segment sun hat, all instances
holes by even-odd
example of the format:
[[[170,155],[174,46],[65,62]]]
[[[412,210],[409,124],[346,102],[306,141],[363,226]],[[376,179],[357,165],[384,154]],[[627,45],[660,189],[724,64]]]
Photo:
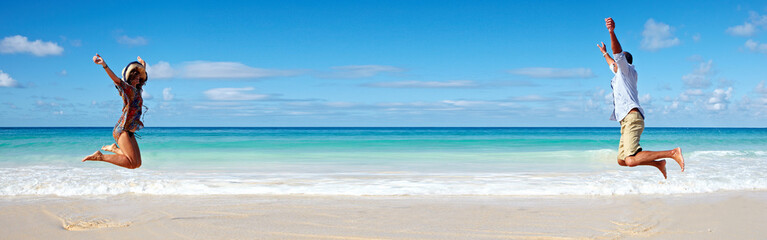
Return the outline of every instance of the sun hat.
[[[145,67],[140,63],[136,61],[129,63],[122,71],[122,79],[124,82],[128,82],[128,75],[131,71],[135,70],[139,72],[139,74],[143,75],[143,78],[145,82],[148,78]]]

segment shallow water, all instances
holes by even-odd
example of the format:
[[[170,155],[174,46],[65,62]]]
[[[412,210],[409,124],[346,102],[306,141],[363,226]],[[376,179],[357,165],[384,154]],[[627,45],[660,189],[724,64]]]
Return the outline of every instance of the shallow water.
[[[642,136],[641,144],[645,150],[666,150],[679,146],[683,148],[687,163],[686,172],[680,173],[675,161],[668,162],[669,179],[665,181],[656,169],[649,167],[626,168],[617,165],[616,160],[619,128],[146,128],[139,132],[143,163],[139,170],[129,170],[98,162],[81,163],[79,159],[112,142],[111,128],[0,128],[0,196],[41,195],[77,196],[110,195],[129,193],[166,195],[251,194],[374,195],[597,195],[698,193],[732,190],[767,190],[767,129],[663,128],[647,128]]]

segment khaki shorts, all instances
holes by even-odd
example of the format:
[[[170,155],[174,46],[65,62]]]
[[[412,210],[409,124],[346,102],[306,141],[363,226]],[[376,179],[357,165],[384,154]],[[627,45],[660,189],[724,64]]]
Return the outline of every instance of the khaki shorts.
[[[618,159],[623,160],[627,157],[632,156],[641,151],[641,147],[639,143],[641,135],[644,129],[644,120],[639,112],[630,112],[624,119],[620,121],[621,127],[621,134],[618,152]]]

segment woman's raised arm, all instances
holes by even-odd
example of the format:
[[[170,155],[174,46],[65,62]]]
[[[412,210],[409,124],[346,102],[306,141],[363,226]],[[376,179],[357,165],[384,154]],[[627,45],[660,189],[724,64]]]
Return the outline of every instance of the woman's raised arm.
[[[120,84],[122,80],[109,68],[103,59],[99,54],[96,54],[93,58],[93,62],[99,65],[102,65],[105,70],[115,84]]]

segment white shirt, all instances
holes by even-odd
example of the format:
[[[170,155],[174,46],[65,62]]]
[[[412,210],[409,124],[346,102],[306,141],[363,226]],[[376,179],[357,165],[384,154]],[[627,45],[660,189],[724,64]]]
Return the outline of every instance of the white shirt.
[[[644,119],[644,112],[639,103],[637,84],[637,73],[633,65],[628,63],[623,52],[614,55],[615,65],[617,65],[617,71],[611,81],[611,87],[613,91],[613,101],[614,109],[612,115],[610,116],[610,120],[619,121],[623,119],[633,108],[637,108]],[[612,64],[610,68],[611,72],[613,69]]]

